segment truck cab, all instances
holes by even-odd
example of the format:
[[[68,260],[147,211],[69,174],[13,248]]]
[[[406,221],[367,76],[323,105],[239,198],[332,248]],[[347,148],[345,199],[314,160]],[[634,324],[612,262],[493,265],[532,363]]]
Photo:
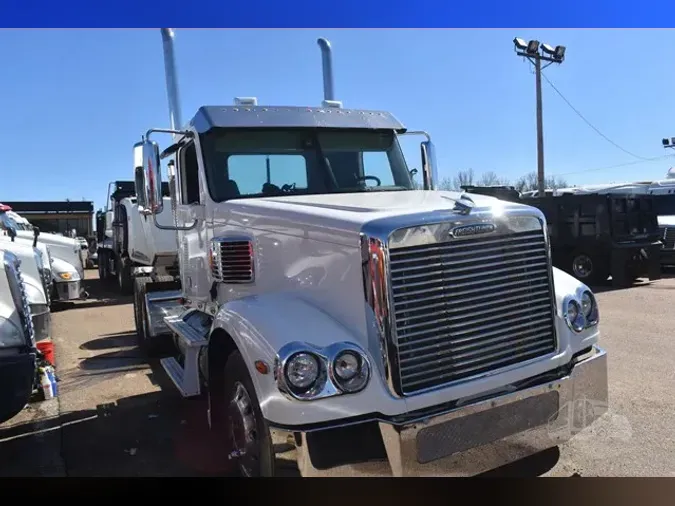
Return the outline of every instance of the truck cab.
[[[101,213],[104,233],[99,250],[98,266],[100,280],[114,279],[121,293],[126,294],[133,293],[133,275],[161,267],[170,270],[177,271],[177,252],[174,232],[163,230],[155,226],[152,220],[139,209],[134,181],[116,181],[109,184],[108,207]],[[172,226],[172,218],[168,182],[162,186],[163,202],[166,211],[158,216],[158,220],[166,226]]]
[[[87,294],[83,286],[84,274],[84,266],[82,252],[82,246],[79,241],[56,234],[41,232],[38,228],[26,224],[28,220],[22,219],[23,224],[18,224],[8,212],[12,210],[8,206],[0,205],[0,226],[6,236],[9,229],[14,229],[16,240],[33,243],[36,248],[48,247],[47,257],[49,261],[52,278],[51,289],[51,299],[65,301],[86,298]],[[18,216],[15,212],[11,214]]]
[[[0,244],[0,413],[0,423],[10,419],[23,409],[32,394],[36,373],[36,352],[31,311],[22,277],[21,260],[11,252],[3,248],[4,244]]]
[[[391,112],[345,109],[333,96],[330,43],[320,38],[324,67],[324,102],[320,107],[260,106],[254,98],[237,99],[234,105],[202,106],[186,125],[180,119],[172,31],[163,29],[171,128],[148,130],[133,151],[139,204],[152,220],[163,208],[161,159],[167,160],[180,270],[174,281],[136,278],[134,303],[138,333],[146,340],[174,344],[160,353],[162,365],[183,397],[193,397],[208,389],[210,427],[223,433],[232,446],[223,448],[245,476],[274,476],[277,436],[290,435],[296,449],[298,468],[303,476],[319,476],[348,467],[357,474],[378,461],[385,476],[473,475],[559,444],[590,425],[607,407],[606,351],[599,347],[599,306],[590,288],[551,265],[545,218],[539,209],[486,196],[436,190],[435,149],[427,133],[409,131]],[[422,190],[417,189],[399,144],[400,136],[421,134]],[[173,134],[173,141],[162,153],[151,136]],[[574,411],[584,398],[595,406],[585,417]]]

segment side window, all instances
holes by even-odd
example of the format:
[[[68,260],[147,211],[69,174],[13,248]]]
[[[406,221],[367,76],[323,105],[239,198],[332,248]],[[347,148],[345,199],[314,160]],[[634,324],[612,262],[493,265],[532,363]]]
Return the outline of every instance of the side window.
[[[363,176],[372,176],[378,178],[381,186],[394,186],[395,184],[391,167],[387,153],[383,151],[374,151],[370,152],[364,152],[362,156],[363,164]],[[369,186],[376,186],[377,182],[374,180],[370,179],[365,181],[365,184]]]
[[[199,204],[199,198],[198,162],[194,143],[191,142],[181,150],[181,204]]]
[[[269,183],[276,185],[280,188],[284,185],[291,185],[295,184],[296,188],[302,189],[307,188],[307,170],[305,158],[300,155],[283,155],[238,154],[229,156],[227,160],[229,185],[232,189],[229,199],[241,195],[254,195],[262,193],[264,184]]]

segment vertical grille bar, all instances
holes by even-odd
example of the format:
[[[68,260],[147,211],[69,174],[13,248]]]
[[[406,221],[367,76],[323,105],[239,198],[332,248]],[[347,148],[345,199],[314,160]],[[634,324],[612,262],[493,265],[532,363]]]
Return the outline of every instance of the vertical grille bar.
[[[211,272],[215,282],[238,284],[251,283],[254,281],[254,270],[253,243],[249,240],[226,238],[216,238],[212,240],[211,253]]]

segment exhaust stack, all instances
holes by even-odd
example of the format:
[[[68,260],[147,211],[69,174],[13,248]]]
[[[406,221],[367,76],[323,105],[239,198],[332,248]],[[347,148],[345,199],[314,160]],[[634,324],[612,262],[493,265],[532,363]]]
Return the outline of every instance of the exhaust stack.
[[[335,100],[334,95],[333,64],[332,66],[332,50],[330,42],[324,38],[319,38],[317,42],[321,50],[322,56],[323,77],[324,97],[323,106],[326,107],[339,108],[342,106],[341,102]]]
[[[165,73],[168,103],[169,107],[170,123],[170,128],[174,130],[179,130],[183,125],[181,115],[179,93],[173,42],[174,36],[173,30],[169,28],[161,28],[165,69]]]

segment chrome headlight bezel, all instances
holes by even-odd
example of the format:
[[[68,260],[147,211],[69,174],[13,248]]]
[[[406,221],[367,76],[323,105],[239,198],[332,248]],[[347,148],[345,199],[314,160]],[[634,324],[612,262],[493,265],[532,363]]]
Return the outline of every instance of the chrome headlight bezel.
[[[346,342],[335,343],[323,348],[303,342],[291,342],[282,347],[275,358],[274,375],[278,388],[283,395],[292,400],[309,401],[342,395],[355,394],[364,390],[370,382],[372,368],[369,359],[364,351],[354,343]],[[315,358],[319,366],[319,372],[315,381],[310,387],[302,391],[292,385],[288,379],[287,373],[289,361],[301,354],[308,354]],[[351,388],[335,374],[335,361],[343,354],[348,352],[358,356],[361,367],[359,375],[365,375],[363,382],[359,384],[357,388]]]
[[[597,301],[592,292],[585,288],[577,294],[570,294],[563,299],[562,306],[562,315],[566,324],[575,334],[579,334],[588,329],[599,324],[599,314]],[[587,314],[583,309],[582,299],[584,295],[589,295],[591,302],[591,307]],[[574,307],[574,311],[570,310]]]

